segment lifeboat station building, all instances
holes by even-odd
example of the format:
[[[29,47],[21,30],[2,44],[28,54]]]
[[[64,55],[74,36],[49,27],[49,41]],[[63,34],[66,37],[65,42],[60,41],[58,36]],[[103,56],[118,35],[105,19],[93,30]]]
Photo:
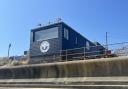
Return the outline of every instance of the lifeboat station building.
[[[102,55],[105,49],[102,45],[97,42],[94,43],[89,40],[76,31],[65,23],[63,22],[57,22],[59,23],[50,24],[46,26],[39,27],[31,30],[30,41],[30,63],[39,63],[46,62],[63,61],[85,59],[93,55],[97,55],[101,54]]]

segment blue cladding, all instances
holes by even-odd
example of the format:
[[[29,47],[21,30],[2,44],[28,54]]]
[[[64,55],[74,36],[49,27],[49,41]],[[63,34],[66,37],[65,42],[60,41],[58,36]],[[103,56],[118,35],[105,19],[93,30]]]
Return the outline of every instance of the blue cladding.
[[[58,50],[61,50],[60,45],[60,40],[56,38],[55,38],[51,40],[48,40],[46,41],[50,43],[50,48],[46,53],[42,53],[40,50],[40,45],[43,41],[38,42],[34,42],[31,46],[30,51],[31,49],[31,57],[40,56],[47,55],[56,54],[54,53],[59,53],[60,51]]]
[[[90,41],[84,37],[79,33],[77,32],[67,25],[63,23],[63,32],[62,30],[63,33],[62,34],[64,35],[64,28],[68,29],[69,31],[69,39],[68,40],[64,38],[64,36],[62,38],[62,48],[63,50],[68,49],[78,48],[82,47],[86,47],[86,42],[89,42],[89,46],[95,46],[95,44],[94,44]],[[77,44],[76,41],[76,37],[77,39]]]
[[[53,56],[60,56],[61,49],[62,50],[77,48],[91,46],[95,46],[95,44],[90,41],[74,30],[63,22],[59,22],[61,23],[57,23],[42,27],[34,29],[31,31],[30,48],[30,60],[31,62],[36,60],[40,61],[37,59],[40,58],[42,62],[43,60],[47,61],[54,61],[53,58]],[[36,41],[35,39],[36,37],[35,33],[38,31],[39,31],[38,34],[42,35],[39,32],[43,32],[43,31],[44,29],[46,33],[46,30],[51,29],[57,27],[58,27],[58,37],[56,38],[53,37],[52,39],[48,39]],[[49,49],[47,52],[43,53],[41,52],[40,47],[42,42],[43,42],[46,41],[50,44]],[[89,48],[89,52],[90,51],[98,50],[96,48]],[[49,33],[47,34],[45,34],[45,36],[41,36],[39,37],[43,37],[47,38],[48,37],[44,37],[49,35]],[[47,60],[44,59],[48,58],[47,59]],[[53,36],[48,36],[51,37]],[[52,35],[51,33],[50,35]],[[88,41],[88,45],[87,43]],[[87,49],[86,51],[88,51]],[[82,50],[83,52],[83,49]],[[49,58],[50,57],[52,58]],[[43,35],[43,33],[42,34]]]
[[[62,34],[61,30],[62,28],[60,27],[62,27],[60,23],[56,23],[58,24],[54,24],[47,26],[34,29],[31,31],[31,35],[30,39],[31,37],[30,44],[30,63],[37,63],[41,61],[41,62],[46,61],[50,61],[50,63],[53,59],[53,57],[56,57],[60,55],[60,50],[62,49],[61,46],[61,32]],[[55,35],[51,33],[51,34],[48,33],[48,34],[49,35],[50,39],[45,39],[37,41],[35,39],[37,35],[35,35],[36,32],[40,32],[45,31],[46,33],[46,29],[48,31],[48,29],[55,28],[57,27],[58,29],[57,28],[58,32],[58,36],[55,36],[55,38],[52,36],[50,36],[51,35]],[[41,53],[40,47],[42,42],[43,42],[46,41],[49,43],[49,49],[48,51],[43,53],[42,51]],[[43,34],[45,35],[44,37],[46,38],[49,38],[47,37],[45,37],[46,35],[47,36],[47,34]],[[40,59],[42,60],[37,60]]]

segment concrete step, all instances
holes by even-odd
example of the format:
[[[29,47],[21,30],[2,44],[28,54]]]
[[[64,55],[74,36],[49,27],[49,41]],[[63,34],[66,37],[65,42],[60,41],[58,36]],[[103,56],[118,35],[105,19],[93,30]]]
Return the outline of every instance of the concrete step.
[[[39,85],[41,84],[36,85],[32,84],[31,86],[31,84],[29,85],[23,84],[25,85],[19,84],[21,85],[17,84],[19,85],[16,84],[15,86],[9,85],[5,85],[7,86],[0,85],[0,89],[128,89],[128,85]]]
[[[0,80],[0,84],[60,84],[71,85],[69,84],[78,85],[93,85],[91,84],[96,85],[100,85],[98,84],[103,85],[128,85],[128,77],[76,77],[68,78],[64,77],[66,78],[42,78],[36,79],[38,78],[34,79],[6,79]]]

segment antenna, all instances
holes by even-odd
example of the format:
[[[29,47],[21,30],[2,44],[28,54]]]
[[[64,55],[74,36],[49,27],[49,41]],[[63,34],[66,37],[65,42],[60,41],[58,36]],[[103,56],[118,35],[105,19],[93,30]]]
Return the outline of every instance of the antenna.
[[[108,55],[108,32],[106,32],[106,47],[105,52],[107,58]]]
[[[106,49],[108,52],[108,32],[106,32]]]
[[[41,27],[43,25],[39,23],[37,26]]]
[[[10,54],[11,42],[8,46],[8,59],[10,55]]]
[[[51,21],[49,21],[48,24],[49,26],[51,23]]]
[[[61,22],[63,20],[61,18],[57,18],[57,22]]]

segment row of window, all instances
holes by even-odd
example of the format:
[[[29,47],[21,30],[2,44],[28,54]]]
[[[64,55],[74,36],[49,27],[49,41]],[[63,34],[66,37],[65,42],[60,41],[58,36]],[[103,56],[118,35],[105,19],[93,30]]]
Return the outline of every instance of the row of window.
[[[47,40],[48,39],[58,38],[58,27],[53,27],[55,28],[50,28],[48,29],[35,32],[34,37],[35,37],[34,40],[35,41]]]
[[[55,28],[45,29],[47,30],[36,31],[34,34],[34,41],[38,41],[45,40],[49,39],[58,38],[58,27],[53,27]],[[69,40],[69,33],[68,29],[64,28],[64,38],[68,40]]]
[[[68,40],[69,38],[69,33],[68,29],[64,28],[64,38]]]
[[[68,29],[64,28],[64,38],[68,40],[69,40],[69,33]],[[90,49],[90,44],[87,40],[86,42],[86,47],[89,51]],[[75,44],[78,44],[78,37],[76,36],[75,40]]]
[[[35,35],[34,40],[34,41],[38,41],[45,40],[49,39],[58,38],[58,27],[53,27],[55,28],[50,28],[48,29],[35,32],[34,37]],[[64,38],[68,40],[69,40],[69,30],[66,28],[64,28]],[[88,50],[90,45],[88,41],[87,40],[86,45],[86,46]],[[75,42],[77,45],[78,43],[78,38],[76,35]]]

